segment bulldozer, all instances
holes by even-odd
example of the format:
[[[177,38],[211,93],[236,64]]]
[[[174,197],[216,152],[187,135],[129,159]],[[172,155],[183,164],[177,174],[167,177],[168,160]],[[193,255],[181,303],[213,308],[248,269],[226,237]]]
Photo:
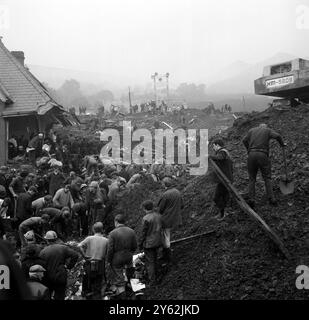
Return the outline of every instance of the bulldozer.
[[[300,103],[309,103],[309,60],[298,58],[293,60],[273,65],[265,66],[263,72],[263,76],[254,81],[255,94],[268,96],[279,97],[280,99],[273,100],[273,105],[294,106],[298,105]]]

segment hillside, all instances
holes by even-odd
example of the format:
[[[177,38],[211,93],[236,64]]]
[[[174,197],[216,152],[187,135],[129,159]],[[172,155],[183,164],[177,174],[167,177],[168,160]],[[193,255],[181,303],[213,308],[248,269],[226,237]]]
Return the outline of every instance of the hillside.
[[[252,113],[235,121],[233,126],[222,135],[227,144],[227,149],[230,150],[235,164],[235,186],[241,193],[246,193],[248,182],[246,163],[247,155],[240,141],[248,129],[262,122],[268,123],[270,127],[281,133],[288,145],[287,150],[288,168],[292,177],[296,183],[294,195],[284,196],[279,191],[278,182],[282,173],[282,157],[278,146],[274,141],[271,148],[272,168],[275,194],[279,201],[278,207],[269,207],[263,196],[263,183],[260,177],[257,182],[257,212],[281,238],[292,256],[290,261],[285,260],[277,249],[261,229],[233,203],[227,218],[221,222],[213,221],[210,209],[214,186],[206,176],[197,177],[187,184],[183,183],[179,185],[185,201],[185,208],[183,212],[183,226],[171,235],[175,239],[215,229],[215,233],[195,241],[175,245],[173,249],[174,265],[158,287],[147,289],[147,299],[307,299],[307,293],[296,289],[295,284],[296,277],[295,270],[297,266],[302,264],[309,265],[309,210],[307,198],[309,190],[309,106],[303,105],[293,109],[268,109],[260,113]],[[157,187],[142,188],[123,196],[117,210],[124,210],[130,218],[131,226],[138,229],[142,215],[139,208],[142,201],[148,198],[157,200],[163,190]]]

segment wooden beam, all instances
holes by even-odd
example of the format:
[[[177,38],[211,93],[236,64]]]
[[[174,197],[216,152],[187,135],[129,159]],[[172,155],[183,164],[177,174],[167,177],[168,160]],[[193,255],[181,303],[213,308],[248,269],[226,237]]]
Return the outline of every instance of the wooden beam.
[[[290,255],[288,251],[281,240],[277,235],[255,211],[251,208],[238,192],[236,189],[225,175],[213,160],[209,158],[209,161],[212,165],[217,175],[221,181],[225,186],[231,193],[235,198],[237,202],[243,211],[248,214],[250,218],[252,218],[266,233],[270,238],[278,247],[283,254],[287,259],[290,259]]]
[[[214,234],[215,232],[215,230],[210,230],[212,231],[205,232],[200,234],[194,235],[187,237],[179,239],[177,239],[173,241],[171,241],[171,244],[175,244],[186,241],[191,240],[198,238],[203,237],[207,235]]]

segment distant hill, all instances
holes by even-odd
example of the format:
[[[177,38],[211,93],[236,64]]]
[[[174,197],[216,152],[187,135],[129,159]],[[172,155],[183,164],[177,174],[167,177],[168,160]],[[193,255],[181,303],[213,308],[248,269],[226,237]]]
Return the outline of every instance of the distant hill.
[[[260,111],[266,108],[268,103],[272,98],[254,95],[254,80],[262,76],[264,66],[288,61],[297,57],[287,53],[280,52],[269,58],[254,64],[250,64],[243,61],[237,61],[227,66],[218,69],[215,74],[207,76],[206,86],[207,102],[212,101],[219,107],[226,103],[231,105],[235,111],[250,111],[255,110]],[[120,97],[127,94],[127,86],[130,80],[123,77],[116,82],[112,76],[103,73],[48,67],[36,65],[28,65],[30,71],[43,82],[56,89],[60,87],[65,80],[71,79],[75,79],[80,82],[82,91],[86,94],[92,94],[100,90],[105,89],[111,90],[116,97]],[[201,107],[205,106],[206,102],[202,102]],[[245,98],[245,107],[243,101],[243,95]],[[194,103],[198,106],[200,103]]]

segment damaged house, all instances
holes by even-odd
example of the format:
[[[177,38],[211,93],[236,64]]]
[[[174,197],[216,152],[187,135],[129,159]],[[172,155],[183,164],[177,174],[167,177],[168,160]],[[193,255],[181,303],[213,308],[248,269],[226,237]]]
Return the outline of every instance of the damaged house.
[[[8,159],[8,140],[13,137],[19,139],[30,140],[33,135],[39,132],[47,133],[55,123],[59,123],[65,126],[74,124],[77,121],[60,105],[53,99],[48,91],[42,84],[28,69],[24,64],[24,53],[21,51],[14,51],[10,52],[4,45],[0,38],[0,165],[5,164]]]

